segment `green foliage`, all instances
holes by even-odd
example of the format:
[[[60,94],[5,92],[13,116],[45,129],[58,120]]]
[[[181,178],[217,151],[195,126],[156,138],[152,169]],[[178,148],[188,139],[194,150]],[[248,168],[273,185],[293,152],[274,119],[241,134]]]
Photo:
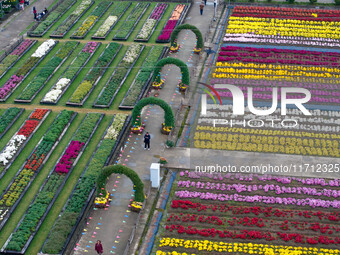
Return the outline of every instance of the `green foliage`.
[[[134,60],[133,62],[128,62],[124,61],[124,57],[121,62],[120,62],[115,70],[114,74],[110,79],[103,91],[99,97],[96,103],[98,105],[104,105],[109,106],[111,100],[114,95],[119,87],[124,78],[127,74],[134,64]],[[136,61],[136,59],[141,52],[143,48],[140,44],[137,45],[141,46],[138,48],[140,49],[138,55],[134,56]],[[132,46],[128,49],[126,54],[128,54],[129,50]]]
[[[13,234],[7,246],[6,245],[6,250],[10,250],[19,251],[23,248],[31,235],[35,231],[37,224],[38,226],[39,221],[46,211],[48,206],[51,202],[58,188],[61,184],[63,180],[64,176],[54,173],[53,173],[45,185],[43,189],[37,196],[33,203],[25,215],[18,228]]]
[[[42,21],[34,31],[32,31],[33,34],[38,35],[42,34],[45,30],[47,30],[50,25],[58,19],[60,18],[63,13],[68,8],[74,4],[74,0],[64,0],[55,10],[48,15],[44,21]]]
[[[105,197],[106,195],[106,190],[105,188],[107,179],[112,173],[123,174],[130,178],[134,185],[135,191],[135,201],[139,202],[143,202],[145,198],[144,191],[144,185],[137,173],[133,170],[129,168],[122,165],[114,165],[112,166],[108,166],[104,168],[99,176],[98,175],[97,182],[97,196],[100,197],[99,193],[100,193],[104,194],[101,196]]]
[[[188,85],[190,84],[190,78],[189,71],[187,66],[184,62],[179,59],[168,57],[169,58],[164,58],[158,61],[154,69],[153,78],[153,80],[159,82],[161,81],[161,77],[160,73],[163,66],[168,65],[175,65],[179,67],[181,71],[182,77],[182,83]]]
[[[117,43],[113,42],[107,46],[103,53],[98,59],[89,72],[84,80],[78,87],[75,91],[70,99],[70,102],[75,103],[81,103],[90,91],[91,90],[93,85],[100,75],[104,72],[114,56],[117,52],[120,46]]]
[[[340,5],[340,0],[335,0],[335,5]]]
[[[87,9],[91,4],[90,2],[86,1],[82,1],[77,7],[59,27],[51,34],[56,35],[64,36],[67,32],[68,30],[74,23],[78,18],[79,17],[83,15]]]
[[[105,1],[100,1],[100,4],[95,8],[91,14],[91,15],[95,16],[99,16],[98,17],[104,12],[105,12],[106,8],[108,8],[108,6],[113,2],[109,1],[103,0]]]
[[[159,106],[164,110],[165,114],[164,113],[165,121],[165,126],[170,127],[174,127],[175,125],[175,121],[173,112],[170,106],[163,100],[159,98],[153,97],[148,97],[140,100],[135,106],[132,112],[132,123],[139,126],[141,125],[141,112],[144,106],[151,104],[155,104]]]
[[[174,147],[174,142],[170,140],[167,140],[166,142],[166,146],[171,147],[169,148]]]
[[[17,76],[25,76],[40,59],[41,58],[35,57],[30,57],[30,58],[26,60],[26,61],[19,69],[16,73]]]
[[[178,26],[172,31],[170,41],[171,39],[171,45],[176,46],[176,40],[180,31],[183,30],[190,30],[195,33],[197,41],[196,46],[196,48],[200,48],[202,49],[204,44],[203,41],[203,37],[199,29],[195,26],[188,24],[183,24]]]
[[[0,66],[0,75],[1,75],[7,71],[7,70],[19,57],[18,55],[14,55],[10,54],[7,56],[1,61]]]
[[[68,200],[65,210],[57,220],[55,225],[51,231],[51,235],[43,249],[43,253],[51,253],[53,254],[60,253],[67,237],[71,232],[81,211],[85,205],[90,193],[95,186],[95,182],[112,150],[116,144],[116,140],[113,140],[104,138],[104,139],[93,157],[82,178],[78,182],[75,188],[72,196]],[[110,128],[115,127],[115,132],[120,133],[123,127],[120,123],[124,122],[128,115],[122,114],[117,114]]]
[[[310,3],[313,4],[317,3],[317,0],[309,0]]]
[[[292,4],[296,1],[294,0],[288,0],[289,3]]]
[[[126,96],[122,103],[122,105],[127,106],[131,106],[135,105],[138,98],[145,84],[149,78],[154,68],[156,62],[160,57],[161,54],[163,50],[163,46],[154,46],[151,50],[148,56],[144,62],[140,72],[139,73],[134,82],[129,92]]]
[[[81,51],[78,55],[76,59],[74,61],[68,68],[65,72],[63,76],[63,78],[66,78],[72,80],[76,74],[83,66],[88,59],[91,55],[91,53]]]
[[[19,113],[20,111],[20,109],[15,107],[11,107],[13,108],[9,108],[1,115],[0,120],[0,134],[2,134],[10,123],[12,122]]]
[[[74,111],[72,111],[62,110],[57,119],[55,119],[51,126],[51,127],[44,136],[43,139],[43,141],[48,141],[54,143],[55,143],[65,128],[68,123],[71,119],[71,118],[74,113]]]
[[[138,18],[140,17],[144,10],[145,9],[148,7],[148,3],[143,2],[139,2],[135,8],[130,14],[129,16],[123,24],[122,24],[114,38],[117,39],[125,39],[125,38],[133,28]]]
[[[94,128],[99,120],[101,116],[101,114],[97,113],[88,113],[85,118],[81,125],[78,129],[77,132],[73,138],[74,141],[77,141],[86,143],[86,142],[89,138]]]
[[[63,44],[54,57],[50,59],[48,63],[43,66],[43,67],[37,75],[26,87],[23,92],[19,95],[17,99],[24,100],[32,100],[32,99],[37,92],[44,86],[47,81],[49,77],[58,67],[63,60],[63,59],[67,57],[70,52],[72,52],[75,47],[77,43],[78,42],[72,41],[70,41]]]

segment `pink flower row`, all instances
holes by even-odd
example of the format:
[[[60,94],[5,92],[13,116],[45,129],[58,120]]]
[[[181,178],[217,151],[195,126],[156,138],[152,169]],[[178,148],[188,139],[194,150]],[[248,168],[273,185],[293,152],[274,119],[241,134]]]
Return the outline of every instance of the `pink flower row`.
[[[328,186],[335,187],[340,187],[340,179],[334,179],[326,180],[322,178],[309,178],[287,177],[283,176],[265,175],[251,174],[247,175],[243,175],[239,173],[234,174],[230,173],[223,174],[219,173],[213,173],[215,174],[200,172],[191,171],[185,170],[187,171],[181,171],[180,174],[181,177],[185,177],[193,179],[209,178],[214,180],[218,180],[222,181],[223,179],[243,181],[251,182],[253,180],[266,182],[269,181],[273,181],[284,184],[289,184],[294,181],[306,185]]]
[[[335,198],[340,197],[340,190],[326,189],[319,189],[308,187],[289,187],[276,185],[272,184],[258,185],[255,184],[251,185],[247,185],[238,183],[233,184],[202,182],[198,181],[198,182],[188,180],[184,181],[179,180],[176,187],[187,188],[192,188],[210,190],[218,190],[225,191],[223,190],[232,191],[237,191],[238,193],[245,192],[254,192],[260,190],[267,192],[273,191],[276,195],[283,194],[301,194],[315,196],[320,196],[333,197]]]
[[[155,9],[154,10],[150,17],[150,19],[159,20],[167,5],[168,4],[163,3],[159,3]]]
[[[92,53],[96,48],[98,44],[97,42],[91,42],[91,41],[87,43],[83,49],[82,52],[87,52]]]
[[[59,161],[55,169],[56,172],[59,173],[65,173],[67,174],[73,163],[74,159],[76,159],[80,151],[84,145],[84,143],[82,142],[76,141],[72,141],[67,149],[64,154]]]
[[[219,194],[207,192],[200,192],[184,190],[185,191],[176,191],[175,195],[180,198],[198,198],[202,200],[207,200],[230,201],[252,203],[277,204],[299,206],[309,206],[313,208],[319,207],[326,208],[340,208],[340,201],[336,200],[330,201],[331,200],[326,200],[310,198],[300,199],[288,197],[288,198],[275,197],[271,196],[261,196],[257,195],[251,196],[252,195],[226,194]]]
[[[12,89],[16,87],[17,85],[18,84],[23,80],[24,76],[20,76],[14,75],[0,88],[0,99],[1,99],[5,98],[8,94],[8,93],[12,91]]]
[[[17,47],[16,48],[11,54],[11,55],[15,55],[20,56],[23,52],[27,50],[28,47],[29,49],[29,46],[35,41],[27,39],[25,40]]]

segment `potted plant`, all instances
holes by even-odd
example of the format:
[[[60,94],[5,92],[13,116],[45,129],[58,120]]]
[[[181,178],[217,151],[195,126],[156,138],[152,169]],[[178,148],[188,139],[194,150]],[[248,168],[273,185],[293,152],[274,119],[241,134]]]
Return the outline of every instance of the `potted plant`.
[[[170,148],[174,147],[174,142],[170,140],[167,140],[165,144],[166,148]]]

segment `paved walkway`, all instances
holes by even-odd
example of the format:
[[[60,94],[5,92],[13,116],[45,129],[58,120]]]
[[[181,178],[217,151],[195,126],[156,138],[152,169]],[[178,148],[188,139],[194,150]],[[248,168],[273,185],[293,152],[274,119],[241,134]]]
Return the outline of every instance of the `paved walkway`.
[[[18,11],[14,13],[6,20],[0,25],[0,51],[6,47],[16,41],[20,35],[21,32],[25,30],[27,26],[31,24],[34,20],[33,13],[33,7],[34,5],[39,13],[42,10],[46,7],[47,9],[55,0],[34,0],[36,1],[30,0],[31,4],[25,7],[24,11]]]
[[[108,182],[108,190],[112,191],[114,197],[109,207],[104,210],[93,210],[91,217],[86,228],[83,232],[82,237],[75,248],[75,255],[92,253],[94,249],[94,244],[97,239],[101,240],[103,244],[105,254],[118,254],[122,255],[126,246],[138,214],[130,211],[128,206],[133,197],[132,184],[130,180],[124,176],[112,175]],[[122,151],[118,163],[125,165],[135,170],[147,185],[150,179],[149,170],[151,163],[159,161],[159,157],[163,156],[167,158],[171,151],[176,154],[176,150],[165,150],[164,146],[167,136],[160,134],[161,123],[164,122],[164,114],[158,106],[151,105],[144,108],[142,114],[142,118],[146,125],[146,129],[151,135],[151,151],[144,150],[143,145],[143,139],[144,133],[140,135],[131,134]],[[175,112],[184,98],[177,88],[180,77],[180,71],[178,67],[170,66],[165,66],[162,71],[162,77],[165,81],[165,86],[158,92],[153,90],[150,95],[156,95],[169,103]],[[169,55],[180,59],[187,63],[192,80],[194,69],[199,60],[199,56],[193,54],[193,49],[197,40],[191,31],[185,31],[180,34],[178,41],[181,47],[179,53]],[[195,2],[187,16],[186,23],[194,24],[199,28],[203,35],[208,31],[210,21],[213,17],[213,4],[209,3],[205,8],[203,17],[199,15],[199,6],[200,2]]]

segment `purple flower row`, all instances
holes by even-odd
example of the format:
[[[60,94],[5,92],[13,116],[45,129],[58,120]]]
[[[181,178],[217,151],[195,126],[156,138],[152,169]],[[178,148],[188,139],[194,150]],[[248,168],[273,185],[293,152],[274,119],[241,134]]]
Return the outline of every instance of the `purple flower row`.
[[[35,40],[31,40],[27,39],[25,40],[17,47],[16,48],[12,53],[11,51],[11,55],[15,55],[20,56],[23,52],[27,50],[28,47],[29,49],[29,47],[34,41]]]
[[[18,84],[23,80],[24,76],[20,76],[14,75],[0,88],[0,99],[1,99],[5,98],[8,94],[8,93],[12,91],[12,89],[16,87],[17,85]]]
[[[235,174],[231,173],[221,174],[223,173],[209,173],[190,171],[186,170],[179,173],[182,178],[184,176],[193,179],[208,178],[222,181],[223,179],[243,181],[253,181],[254,179],[260,181],[275,181],[279,183],[285,184],[289,184],[295,181],[301,183],[305,185],[318,185],[323,186],[340,187],[340,179],[334,179],[326,180],[322,178],[309,178],[289,177],[283,176],[265,175],[261,175],[253,174],[245,175],[238,173]]]
[[[65,173],[67,174],[73,163],[73,160],[76,159],[80,151],[84,145],[84,144],[82,141],[81,143],[78,141],[72,141],[69,146],[66,150],[64,154],[59,161],[55,169],[56,172],[62,174],[60,173]]]
[[[340,208],[340,201],[336,200],[331,201],[327,200],[309,198],[303,199],[290,198],[285,198],[269,196],[262,196],[256,195],[252,196],[235,194],[227,195],[229,194],[218,194],[206,192],[200,192],[184,190],[185,191],[176,191],[175,195],[180,198],[198,198],[204,200],[232,201],[239,202],[253,203],[276,204],[288,205],[299,206],[309,206],[313,208],[319,207],[326,208]]]
[[[96,48],[98,44],[97,42],[91,42],[91,41],[87,43],[83,49],[82,52],[87,52],[91,53],[94,52],[94,51]]]
[[[315,196],[320,196],[333,197],[335,198],[340,197],[340,190],[324,189],[319,189],[308,187],[292,187],[280,186],[272,184],[258,185],[255,184],[251,185],[246,185],[238,183],[239,184],[233,184],[202,182],[198,181],[198,182],[188,180],[186,181],[178,181],[177,187],[193,188],[210,190],[233,191],[237,191],[238,193],[245,192],[252,192],[256,191],[261,190],[267,193],[267,192],[274,191],[276,195],[283,194],[301,194]]]
[[[150,19],[159,20],[162,15],[164,11],[167,6],[167,4],[163,3],[159,3],[152,13],[150,17]]]

